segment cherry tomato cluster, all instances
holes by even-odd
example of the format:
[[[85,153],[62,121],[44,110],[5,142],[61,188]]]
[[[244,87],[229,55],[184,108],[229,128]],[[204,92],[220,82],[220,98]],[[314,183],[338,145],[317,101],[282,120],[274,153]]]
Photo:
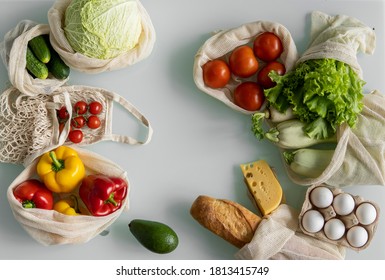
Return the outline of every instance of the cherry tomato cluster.
[[[228,60],[224,58],[220,58],[209,61],[202,66],[204,83],[209,87],[214,88],[224,88],[229,82],[232,74],[243,81],[235,88],[233,93],[234,103],[244,109],[251,111],[259,110],[264,102],[265,98],[263,89],[272,88],[275,84],[268,75],[272,70],[281,75],[285,74],[286,70],[285,65],[278,61],[283,51],[283,46],[279,37],[275,34],[271,32],[263,32],[255,38],[251,45],[241,45],[234,49],[229,55]]]
[[[97,101],[93,101],[89,103],[82,100],[76,102],[73,106],[73,113],[72,117],[70,121],[70,131],[68,135],[68,140],[74,143],[80,143],[83,139],[84,136],[83,131],[84,128],[95,129],[99,128],[101,124],[101,119],[97,116],[103,111],[103,105]],[[63,129],[65,124],[69,119],[69,114],[65,105],[57,111],[57,115],[59,120],[59,128],[60,134]]]

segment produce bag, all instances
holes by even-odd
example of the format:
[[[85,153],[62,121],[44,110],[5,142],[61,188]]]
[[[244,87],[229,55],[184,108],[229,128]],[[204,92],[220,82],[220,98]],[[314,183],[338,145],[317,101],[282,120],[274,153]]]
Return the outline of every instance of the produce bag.
[[[259,224],[252,240],[238,251],[235,256],[238,259],[271,260],[343,260],[345,257],[345,248],[304,234],[299,227],[299,222],[298,218],[299,214],[296,210],[285,204],[281,204],[274,212],[263,219]]]
[[[121,96],[113,92],[100,88],[85,86],[62,86],[50,95],[42,95],[30,96],[22,93],[14,87],[11,87],[2,93],[0,97],[0,161],[4,162],[22,164],[27,166],[38,156],[45,152],[55,148],[64,144],[70,146],[72,145],[67,139],[70,129],[70,122],[67,121],[61,133],[59,130],[59,120],[56,112],[62,107],[66,106],[70,120],[73,113],[72,107],[77,101],[82,100],[87,102],[94,101],[99,101],[102,105],[103,110],[98,116],[101,121],[100,127],[96,129],[87,129],[84,133],[84,137],[82,142],[73,145],[83,146],[107,140],[135,145],[137,144],[141,145],[146,144],[151,140],[152,134],[152,128],[148,120],[134,106]],[[143,125],[146,130],[145,140],[138,140],[132,137],[124,135],[116,134],[112,133],[112,121],[113,107],[114,103],[121,105],[133,118]]]
[[[51,76],[46,79],[38,79],[33,77],[26,69],[26,53],[29,40],[40,35],[45,35],[50,33],[49,25],[45,24],[38,24],[29,20],[20,21],[15,28],[6,33],[3,40],[0,44],[0,52],[4,65],[6,66],[11,84],[21,92],[27,95],[50,94],[58,88],[66,83],[68,79],[57,79]]]
[[[134,64],[146,58],[151,54],[156,38],[155,30],[150,17],[140,1],[136,0],[140,11],[142,20],[142,31],[137,46],[131,49],[127,52],[111,59],[103,59],[91,58],[73,50],[66,37],[63,27],[65,13],[67,8],[71,2],[71,0],[57,0],[48,12],[48,21],[51,29],[50,40],[53,47],[59,54],[68,66],[81,72],[92,73],[97,73],[120,69]]]
[[[246,114],[252,114],[254,111],[248,111],[234,104],[232,93],[238,84],[242,83],[240,79],[232,75],[228,84],[225,88],[215,89],[206,86],[203,80],[203,75],[202,66],[208,61],[219,58],[227,58],[230,54],[232,50],[239,46],[247,44],[251,46],[256,36],[264,32],[273,32],[281,39],[283,46],[283,52],[280,58],[287,71],[293,68],[298,58],[297,48],[289,31],[282,25],[276,22],[262,21],[254,21],[232,29],[219,31],[207,40],[199,49],[195,56],[193,70],[193,76],[196,86],[202,91],[217,99],[233,109]],[[260,61],[260,69],[264,63]]]
[[[342,187],[352,185],[385,185],[385,133],[384,129],[385,123],[385,96],[376,90],[365,95],[363,99],[364,106],[362,112],[358,115],[358,119],[356,127],[352,128],[345,124],[340,126],[337,131],[337,135],[338,143],[330,163],[321,175],[317,178],[304,178],[297,175],[288,169],[288,176],[296,183],[302,185],[319,185],[323,183],[330,186],[337,187]]]
[[[35,208],[23,208],[22,204],[16,199],[13,193],[14,188],[26,180],[32,178],[36,178],[36,167],[40,157],[36,158],[31,164],[27,166],[11,184],[8,188],[7,193],[7,198],[15,218],[31,237],[41,244],[45,245],[74,244],[85,243],[104,231],[117,219],[122,212],[129,210],[129,193],[130,187],[126,172],[117,164],[93,152],[76,147],[72,147],[77,152],[85,167],[87,173],[94,174],[101,174],[114,177],[119,177],[127,181],[128,185],[128,193],[121,207],[114,212],[106,216],[79,215],[75,216],[65,215],[54,210],[50,210]]]

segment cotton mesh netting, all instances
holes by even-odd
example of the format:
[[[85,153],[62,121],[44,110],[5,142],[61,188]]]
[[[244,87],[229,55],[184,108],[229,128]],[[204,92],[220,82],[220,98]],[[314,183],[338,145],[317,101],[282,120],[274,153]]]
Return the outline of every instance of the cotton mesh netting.
[[[0,95],[0,160],[6,162],[15,163],[19,163],[27,156],[47,146],[50,142],[52,134],[52,120],[47,110],[46,105],[48,97],[43,95],[38,95],[33,97],[21,96],[17,89],[11,88]]]

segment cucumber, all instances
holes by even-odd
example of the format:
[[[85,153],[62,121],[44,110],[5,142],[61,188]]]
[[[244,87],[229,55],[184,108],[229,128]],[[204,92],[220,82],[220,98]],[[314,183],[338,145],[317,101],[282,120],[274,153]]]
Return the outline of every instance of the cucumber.
[[[50,49],[48,44],[42,34],[38,36],[33,38],[28,42],[28,45],[34,54],[40,61],[44,63],[48,63],[50,60],[51,56]]]
[[[29,72],[35,77],[41,79],[46,79],[48,76],[49,71],[46,65],[38,59],[36,57],[33,53],[29,47],[27,47],[26,60],[26,67]]]
[[[60,79],[65,79],[69,76],[70,72],[70,69],[68,65],[66,65],[57,52],[52,49],[51,50],[51,58],[47,65],[49,71],[55,78]]]

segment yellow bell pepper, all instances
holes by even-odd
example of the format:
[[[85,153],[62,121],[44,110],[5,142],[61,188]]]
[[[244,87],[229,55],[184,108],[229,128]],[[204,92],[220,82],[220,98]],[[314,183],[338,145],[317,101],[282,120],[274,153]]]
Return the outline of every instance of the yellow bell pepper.
[[[79,215],[78,211],[79,213],[77,198],[73,195],[70,196],[70,197],[62,199],[58,201],[54,204],[53,209],[54,210],[58,212],[63,214],[68,215],[74,216]]]
[[[81,182],[85,175],[85,168],[83,163],[74,149],[66,146],[60,146],[54,150],[43,154],[37,164],[37,173],[44,183],[47,188],[56,193],[68,193],[74,190]]]

